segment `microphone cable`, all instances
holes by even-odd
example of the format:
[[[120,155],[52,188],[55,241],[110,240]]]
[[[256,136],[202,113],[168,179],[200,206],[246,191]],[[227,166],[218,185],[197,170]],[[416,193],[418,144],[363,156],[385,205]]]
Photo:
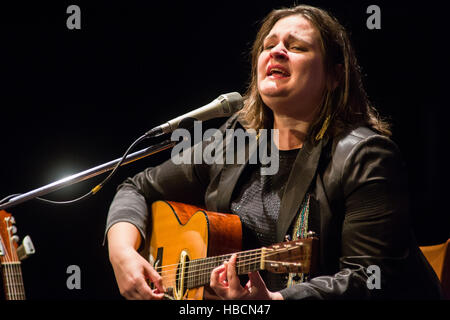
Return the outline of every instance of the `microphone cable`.
[[[72,200],[64,201],[56,201],[39,197],[36,197],[37,200],[48,203],[52,204],[61,205],[69,205],[89,198],[95,194],[103,188],[103,187],[112,177],[118,170],[119,168],[125,160],[128,155],[133,149],[137,145],[148,137],[148,135],[144,134],[133,142],[128,148],[123,155],[121,159],[115,166],[106,178],[85,194],[79,197]]]

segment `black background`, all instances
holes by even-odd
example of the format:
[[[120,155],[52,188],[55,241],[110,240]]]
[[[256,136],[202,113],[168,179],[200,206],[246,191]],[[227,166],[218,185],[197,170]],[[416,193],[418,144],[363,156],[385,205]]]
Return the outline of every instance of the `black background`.
[[[210,1],[206,2],[178,1],[156,2],[150,1],[74,1],[53,3],[21,2],[0,6],[0,108],[1,134],[0,199],[10,194],[30,191],[66,176],[118,158],[137,137],[154,126],[210,102],[220,94],[234,91],[245,92],[249,73],[248,53],[258,27],[258,22],[273,8],[289,5],[294,1]],[[350,31],[365,78],[366,87],[370,97],[383,115],[391,118],[394,125],[393,139],[399,146],[408,166],[412,216],[419,245],[441,243],[450,236],[447,203],[447,171],[446,150],[448,146],[448,64],[446,11],[437,1],[428,1],[420,6],[410,2],[322,1],[308,1],[333,12]],[[8,209],[16,218],[19,237],[30,235],[36,248],[36,254],[23,262],[22,268],[27,298],[32,300],[67,299],[121,299],[108,259],[107,250],[102,244],[107,211],[118,184],[125,178],[169,158],[166,152],[121,168],[116,176],[94,198],[69,206],[53,206],[33,200]],[[85,193],[105,176],[100,176],[48,195],[50,199],[68,200]],[[381,9],[381,30],[370,30],[366,27],[367,7],[376,3]],[[81,30],[68,30],[66,9],[72,3],[81,7]],[[69,290],[66,285],[68,265],[78,265],[81,269],[81,290]]]

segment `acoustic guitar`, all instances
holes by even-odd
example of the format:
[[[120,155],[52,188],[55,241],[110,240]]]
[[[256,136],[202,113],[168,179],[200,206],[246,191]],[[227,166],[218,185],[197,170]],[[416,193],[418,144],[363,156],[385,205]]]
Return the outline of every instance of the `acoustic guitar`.
[[[212,270],[220,265],[231,257],[232,253],[237,253],[236,269],[239,275],[254,271],[265,270],[276,273],[311,273],[314,269],[318,239],[314,236],[298,240],[285,242],[274,245],[253,250],[241,251],[242,228],[239,216],[208,211],[195,206],[175,202],[157,201],[152,204],[151,221],[150,262],[162,277],[163,283],[167,290],[166,294],[167,298],[176,300],[189,299],[199,300],[203,298],[204,286],[209,284]]]
[[[14,217],[10,214],[3,210],[0,210],[0,258],[3,280],[4,291],[6,300],[25,300],[25,293],[21,268],[21,263],[17,252],[18,244],[17,242],[18,238],[15,234],[16,230]]]

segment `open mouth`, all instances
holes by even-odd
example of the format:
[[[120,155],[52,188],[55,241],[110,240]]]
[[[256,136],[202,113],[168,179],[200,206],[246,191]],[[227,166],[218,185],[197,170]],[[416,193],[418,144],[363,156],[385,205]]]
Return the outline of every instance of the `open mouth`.
[[[288,71],[282,67],[280,66],[269,66],[268,70],[267,71],[267,76],[272,76],[276,78],[280,78],[289,77],[290,75]]]

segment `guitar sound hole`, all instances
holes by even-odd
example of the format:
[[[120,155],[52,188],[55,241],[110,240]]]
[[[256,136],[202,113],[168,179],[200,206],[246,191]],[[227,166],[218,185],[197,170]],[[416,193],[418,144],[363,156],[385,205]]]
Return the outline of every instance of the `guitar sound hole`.
[[[184,264],[183,260],[178,263],[177,271],[176,276],[176,289],[179,297],[183,297],[185,294],[187,290],[186,281],[187,283],[187,278],[189,274],[189,259],[188,255],[184,255],[182,259],[185,259],[184,260]],[[184,269],[183,267],[183,263],[184,265]]]

